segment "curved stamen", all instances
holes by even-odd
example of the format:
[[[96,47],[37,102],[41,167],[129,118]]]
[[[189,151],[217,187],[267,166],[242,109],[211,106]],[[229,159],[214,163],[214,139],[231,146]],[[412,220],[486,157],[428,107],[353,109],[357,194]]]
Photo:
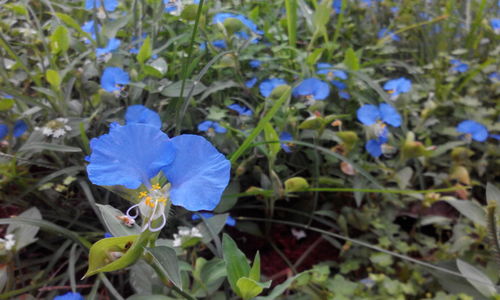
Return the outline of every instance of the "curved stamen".
[[[162,218],[162,222],[159,227],[154,228],[150,225],[152,225],[150,221],[148,225],[150,231],[152,232],[156,232],[161,230],[166,224],[166,217],[164,213],[163,212],[161,216]]]
[[[137,208],[135,215],[130,215],[131,210],[133,210],[133,209],[138,207],[139,205],[140,204],[136,204],[132,206],[131,206],[126,212],[127,217],[129,217],[133,219],[136,219],[139,215],[139,211]]]

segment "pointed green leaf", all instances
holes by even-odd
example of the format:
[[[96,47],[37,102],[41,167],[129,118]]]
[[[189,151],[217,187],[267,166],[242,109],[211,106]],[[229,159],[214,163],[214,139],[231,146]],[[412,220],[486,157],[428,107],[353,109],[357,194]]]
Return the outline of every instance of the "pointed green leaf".
[[[196,226],[202,235],[202,242],[206,244],[213,240],[213,238],[221,232],[224,227],[229,214],[225,212],[225,214],[214,215],[212,218],[206,219],[202,222]]]
[[[53,89],[58,90],[60,89],[61,79],[58,72],[54,70],[50,69],[49,68],[46,72],[46,79],[52,87]]]
[[[354,71],[358,71],[360,68],[360,64],[359,59],[356,54],[354,50],[351,48],[350,48],[346,51],[344,59],[344,63],[350,70]]]
[[[152,49],[151,40],[149,36],[144,40],[144,41],[137,55],[137,59],[138,61],[141,65],[145,63],[144,62],[150,58],[152,54]]]
[[[35,238],[40,228],[37,226],[21,224],[10,224],[7,229],[7,234],[14,234],[16,243],[15,246],[16,252],[23,248],[36,241],[37,239]],[[34,220],[43,220],[40,211],[36,207],[32,207],[19,215],[19,217],[28,218]]]
[[[248,276],[250,270],[250,266],[245,255],[238,248],[236,244],[233,239],[226,234],[224,234],[223,237],[222,248],[223,246],[223,257],[226,264],[226,269],[229,283],[234,292],[240,296],[241,294],[237,283],[240,278]]]
[[[457,259],[457,266],[460,272],[471,285],[475,287],[477,291],[478,291],[482,294],[487,297],[491,297],[496,295],[497,291],[494,284],[489,277],[482,272],[482,271],[466,262],[459,259]]]
[[[249,273],[249,278],[258,282],[259,281],[260,281],[261,270],[260,265],[261,265],[260,260],[260,254],[258,250],[257,252],[254,259],[253,264]]]
[[[269,287],[271,282],[269,281],[265,283],[261,283],[247,277],[241,277],[237,282],[237,286],[240,292],[239,296],[246,300],[246,299],[250,299],[255,297],[259,295],[263,290],[264,288],[268,288]]]
[[[0,111],[3,111],[10,110],[13,106],[15,102],[13,99],[2,98],[4,99],[0,99]]]
[[[165,246],[158,246],[154,248],[145,248],[146,252],[150,254],[153,258],[153,263],[157,265],[162,272],[166,275],[171,282],[179,288],[182,289],[182,283],[178,260],[175,250],[169,247]]]
[[[264,127],[264,131],[265,141],[268,142],[274,142],[279,141],[279,136],[275,130],[270,122],[269,123],[265,123]],[[274,159],[278,153],[280,151],[281,147],[279,143],[271,143],[267,144],[269,151],[269,153],[270,157]]]
[[[69,48],[70,40],[70,36],[68,31],[66,27],[62,25],[59,25],[54,31],[50,37],[50,46],[52,54],[57,54],[66,52]]]

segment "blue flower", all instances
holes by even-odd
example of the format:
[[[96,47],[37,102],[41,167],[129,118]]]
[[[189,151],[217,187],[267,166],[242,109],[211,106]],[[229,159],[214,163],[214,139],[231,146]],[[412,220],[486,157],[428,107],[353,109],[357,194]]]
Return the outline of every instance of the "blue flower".
[[[66,294],[54,297],[53,300],[84,300],[84,297],[79,293],[68,292]]]
[[[250,79],[245,82],[245,86],[248,88],[252,88],[257,82],[257,78],[255,77],[254,77]]]
[[[309,99],[316,100],[323,100],[329,96],[330,90],[329,85],[325,82],[316,78],[307,78],[302,81],[299,85],[294,88],[292,93],[294,97],[304,96]]]
[[[0,124],[0,140],[2,140],[8,135],[9,129],[8,125],[1,123]]]
[[[500,81],[500,73],[496,72],[493,72],[489,74],[488,77],[491,81]]]
[[[91,38],[94,40],[96,40],[96,36],[101,30],[101,25],[97,25],[97,27],[94,26],[95,22],[92,20],[85,23],[84,24],[81,28],[82,30],[83,31],[90,34]],[[84,40],[86,44],[90,43],[90,40],[86,39]]]
[[[343,0],[334,0],[332,4],[332,8],[333,8],[336,14],[340,14],[342,7],[342,2]],[[345,0],[346,1],[348,0]]]
[[[391,31],[386,28],[382,28],[378,33],[378,38],[381,39],[387,36],[391,36],[389,37],[394,41],[400,41],[400,37],[397,35],[392,32],[394,31]]]
[[[500,140],[500,134],[492,134],[488,136],[492,138],[493,138],[497,140]]]
[[[227,44],[225,40],[216,40],[212,42],[212,45],[216,48],[222,49],[226,49],[227,48]],[[200,42],[199,48],[201,51],[205,51],[207,46],[205,42],[201,43]]]
[[[399,127],[401,124],[401,117],[395,108],[390,105],[386,103],[383,103],[378,106],[367,104],[364,105],[357,110],[357,117],[359,121],[365,125],[370,126],[380,122],[386,123],[394,127]]]
[[[293,136],[290,133],[286,132],[282,132],[279,136],[279,140],[284,143],[280,143],[281,148],[287,153],[291,153],[292,152],[290,146],[291,146],[290,143],[286,143],[289,141],[293,140]]]
[[[286,85],[287,83],[284,79],[278,78],[269,78],[271,79],[267,79],[260,83],[259,88],[259,90],[262,96],[267,98],[271,95],[272,91],[278,86],[282,85]]]
[[[348,76],[346,72],[339,70],[335,69],[331,64],[325,63],[318,63],[316,66],[318,70],[317,71],[316,73],[326,75],[326,76],[328,80],[332,80],[335,78],[339,78],[344,80],[348,79]]]
[[[12,95],[4,93],[0,93],[0,97],[4,98],[5,99],[13,99],[14,97]]]
[[[89,178],[94,184],[107,186],[122,185],[130,189],[136,189],[143,185],[148,190],[139,194],[139,202],[128,209],[127,216],[135,219],[138,215],[131,216],[129,212],[138,207],[140,212],[146,218],[144,230],[157,231],[163,227],[166,221],[165,210],[168,201],[192,211],[205,210],[213,210],[219,202],[222,194],[229,181],[230,169],[230,162],[209,142],[203,137],[195,135],[181,135],[171,139],[156,126],[156,121],[152,124],[128,123],[124,125],[112,124],[109,133],[91,140],[90,145],[92,152],[87,159],[89,163],[87,170]],[[150,180],[161,172],[164,174],[170,184],[162,187],[156,184],[151,184]],[[155,228],[151,228],[151,221],[160,218],[164,219],[161,225]]]
[[[331,81],[331,82],[337,89],[342,91],[343,90],[347,89],[347,85],[344,83],[340,81],[334,80]]]
[[[118,0],[86,0],[85,3],[85,9],[90,10],[94,9],[95,8],[100,8],[104,3],[104,9],[109,12],[110,12],[114,11],[117,7],[119,3]]]
[[[387,128],[384,127],[380,134],[376,139],[369,139],[365,146],[366,151],[372,156],[376,158],[380,157],[383,153],[383,145],[387,143],[388,141],[388,137],[389,133],[387,129]]]
[[[205,219],[209,219],[213,217],[215,215],[212,213],[204,212],[200,212],[191,216],[193,221],[200,220],[201,218],[202,217]],[[226,220],[226,225],[234,227],[236,225],[236,221],[233,217],[229,216],[228,216]],[[200,216],[201,214],[201,217]]]
[[[456,130],[460,133],[462,133],[468,135],[474,140],[480,142],[485,142],[488,137],[488,131],[486,127],[482,124],[478,122],[471,120],[465,120],[458,124],[456,128]]]
[[[393,99],[397,98],[400,94],[409,92],[412,88],[412,84],[410,80],[406,79],[405,77],[401,77],[401,78],[390,80],[385,83],[383,87],[391,96],[392,100]]]
[[[257,60],[253,59],[255,60],[250,60],[249,65],[251,66],[249,67],[255,68],[255,69],[260,67],[262,63],[260,60]]]
[[[112,38],[110,40],[109,38],[107,45],[103,48],[97,48],[96,51],[96,56],[101,56],[112,52],[118,49],[121,43],[120,39]]]
[[[217,133],[223,133],[227,132],[227,129],[221,126],[218,122],[206,120],[206,121],[201,122],[197,127],[198,131],[207,132],[211,133],[209,132],[213,131]]]
[[[110,233],[108,232],[107,232],[104,233],[104,238],[109,238],[114,236]]]
[[[13,131],[13,136],[17,138],[24,134],[28,128],[28,126],[24,120],[17,120],[16,122],[15,120]]]
[[[240,115],[246,116],[250,116],[253,114],[252,110],[247,107],[240,105],[235,103],[228,106],[227,107],[232,110],[237,112]]]
[[[451,59],[450,62],[452,65],[451,71],[461,73],[466,72],[469,68],[468,64],[464,63],[460,60],[456,59]]]
[[[130,80],[128,73],[117,67],[106,67],[101,78],[101,85],[103,89],[109,92],[113,92],[120,91],[122,87],[120,86],[129,84]]]
[[[344,91],[339,91],[339,97],[343,99],[349,100],[350,98],[350,94],[348,92]]]
[[[500,18],[495,18],[490,20],[490,24],[492,28],[496,34],[500,34]]]
[[[246,17],[240,14],[226,13],[217,13],[213,18],[212,22],[213,24],[222,23],[227,19],[229,18],[233,18],[237,19],[243,23],[246,27],[256,34],[260,35],[264,34],[264,32],[258,29],[257,25],[250,20]]]
[[[133,105],[128,107],[125,115],[125,119],[127,124],[132,124],[136,123],[141,124],[147,124],[159,129],[161,128],[162,124],[160,117],[157,113],[149,109],[142,105]]]

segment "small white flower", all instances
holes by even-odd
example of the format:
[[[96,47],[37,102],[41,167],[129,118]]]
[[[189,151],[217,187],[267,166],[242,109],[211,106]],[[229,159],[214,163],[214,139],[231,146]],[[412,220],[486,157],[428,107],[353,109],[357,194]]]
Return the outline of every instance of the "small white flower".
[[[46,136],[51,136],[54,132],[51,128],[47,127],[42,127],[41,130],[42,130],[42,134],[44,134]]]
[[[58,138],[63,136],[72,129],[71,127],[67,125],[69,119],[65,118],[57,118],[47,123],[42,127],[35,127],[35,130],[41,130],[42,134],[48,137],[53,136],[51,137]]]
[[[183,243],[183,242],[188,240],[192,238],[201,238],[203,237],[199,229],[195,227],[190,228],[188,227],[180,226],[178,229],[178,233],[173,235],[174,240],[173,241],[173,246],[176,247],[180,247]]]
[[[294,228],[292,228],[291,231],[293,236],[298,240],[299,240],[306,237],[307,236],[305,232],[302,230],[298,230]]]
[[[4,248],[9,251],[13,249],[16,243],[16,242],[14,239],[14,235],[12,234],[7,234],[5,237],[5,239],[0,238],[0,244],[3,244],[3,248]]]

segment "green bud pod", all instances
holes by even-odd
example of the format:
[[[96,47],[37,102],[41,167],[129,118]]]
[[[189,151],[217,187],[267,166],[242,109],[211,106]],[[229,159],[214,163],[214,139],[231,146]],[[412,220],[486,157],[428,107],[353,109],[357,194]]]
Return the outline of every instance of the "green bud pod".
[[[285,184],[285,192],[289,193],[306,189],[309,187],[309,182],[308,184],[307,180],[302,177],[294,177],[286,180],[284,184]]]

